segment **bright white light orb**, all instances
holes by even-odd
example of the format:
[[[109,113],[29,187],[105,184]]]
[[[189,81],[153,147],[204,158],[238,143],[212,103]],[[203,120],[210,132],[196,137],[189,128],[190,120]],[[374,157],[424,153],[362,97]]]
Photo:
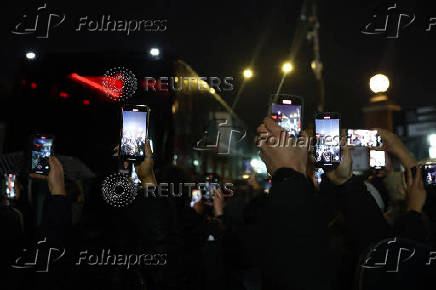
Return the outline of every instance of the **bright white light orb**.
[[[157,48],[153,48],[150,50],[150,54],[153,56],[158,56],[160,54],[160,50]]]
[[[369,82],[370,88],[374,93],[381,93],[386,92],[389,87],[390,83],[388,77],[382,74],[377,74],[370,78],[370,84]]]
[[[27,59],[31,60],[36,58],[36,54],[33,52],[27,52],[25,56],[26,56]]]

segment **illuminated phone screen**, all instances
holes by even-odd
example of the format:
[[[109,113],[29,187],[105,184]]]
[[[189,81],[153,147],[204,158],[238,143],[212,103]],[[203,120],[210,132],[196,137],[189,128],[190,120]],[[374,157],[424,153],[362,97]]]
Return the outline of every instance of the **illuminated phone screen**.
[[[5,174],[5,181],[6,191],[6,195],[8,199],[14,199],[15,197],[15,183],[16,175],[14,174]]]
[[[340,119],[327,116],[325,116],[320,119],[319,118],[315,119],[315,135],[316,139],[315,152],[315,162],[322,166],[330,166],[339,164],[341,160],[340,139]]]
[[[385,167],[386,166],[385,151],[370,150],[370,166],[371,168],[380,169]]]
[[[348,129],[348,145],[355,146],[376,147],[380,146],[382,145],[381,138],[378,134],[377,130],[372,130],[352,129]]]
[[[432,186],[436,185],[436,164],[425,164],[423,168],[423,175],[425,184],[428,185]]]
[[[144,148],[146,140],[147,134],[147,111],[141,111],[133,109],[134,110],[123,110],[122,115],[123,120],[122,129],[121,147],[120,154],[121,156],[136,157],[142,157],[145,155]]]
[[[299,136],[301,132],[301,105],[283,104],[272,103],[272,119],[277,122],[280,126],[291,134],[295,136]],[[284,102],[288,100],[283,100]]]
[[[49,171],[49,158],[52,154],[53,139],[44,136],[40,136],[33,139],[31,156],[31,172],[39,174],[47,174]]]

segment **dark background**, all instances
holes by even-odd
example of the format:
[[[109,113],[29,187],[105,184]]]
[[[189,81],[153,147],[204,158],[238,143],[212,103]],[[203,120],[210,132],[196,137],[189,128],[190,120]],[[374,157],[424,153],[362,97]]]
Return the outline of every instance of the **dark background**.
[[[48,8],[66,14],[66,20],[62,25],[52,30],[48,39],[37,39],[31,35],[26,36],[14,35],[10,32],[26,9],[35,9],[37,1],[10,1],[2,4],[0,22],[1,40],[0,100],[4,101],[17,81],[16,75],[19,70],[26,51],[33,50],[39,55],[51,53],[74,52],[134,51],[147,53],[151,46],[159,47],[164,57],[168,55],[185,60],[201,76],[234,76],[235,91],[222,94],[231,105],[242,81],[241,72],[248,65],[254,68],[255,77],[246,83],[236,110],[252,131],[262,119],[267,109],[270,94],[276,91],[281,77],[280,67],[284,60],[293,54],[296,70],[286,78],[282,91],[304,96],[306,120],[310,120],[319,98],[318,85],[310,67],[313,56],[312,46],[298,30],[297,26],[301,11],[302,1],[120,1],[113,2],[95,1],[47,1]],[[369,77],[378,72],[388,75],[391,82],[389,97],[404,108],[435,104],[436,100],[434,96],[436,82],[434,82],[436,31],[426,32],[429,17],[436,17],[436,8],[428,1],[396,1],[398,6],[410,14],[416,13],[416,20],[412,25],[402,30],[398,39],[388,39],[382,35],[365,35],[360,31],[371,19],[372,13],[387,1],[318,1],[320,32],[321,59],[323,63],[326,91],[326,110],[342,112],[344,127],[357,127],[362,125],[361,109],[368,101],[371,94],[368,83]],[[80,16],[97,17],[102,14],[109,14],[116,19],[167,19],[167,30],[163,32],[135,32],[128,36],[123,32],[75,32]]]

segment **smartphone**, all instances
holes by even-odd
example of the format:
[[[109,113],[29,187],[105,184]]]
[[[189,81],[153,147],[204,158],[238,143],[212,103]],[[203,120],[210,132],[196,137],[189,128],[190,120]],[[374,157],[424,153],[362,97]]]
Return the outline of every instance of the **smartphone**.
[[[119,160],[119,168],[118,172],[127,176],[129,176],[133,183],[137,186],[141,185],[141,182],[138,177],[136,173],[135,168],[134,162],[127,160]]]
[[[316,168],[315,171],[315,177],[317,184],[321,184],[322,180],[322,174],[324,174],[324,172],[323,168]]]
[[[355,172],[362,172],[368,170],[369,170],[369,156],[368,147],[359,146],[354,148],[350,152],[352,160],[352,171]]]
[[[141,182],[139,178],[136,173],[135,168],[135,166],[132,162],[130,177],[134,184],[137,186],[141,185]]]
[[[129,175],[131,175],[133,163],[131,161],[125,160],[119,160],[119,165],[118,172],[122,174]]]
[[[121,108],[122,112],[121,137],[120,144],[120,153],[119,155],[121,160],[127,160],[140,161],[144,160],[145,155],[144,148],[146,140],[148,137],[148,127],[150,111],[149,107],[145,105],[126,105]]]
[[[220,180],[219,176],[213,173],[207,173],[205,177],[205,185],[201,193],[202,195],[202,201],[210,203],[212,203],[214,199],[214,196],[213,191],[219,188],[216,187],[219,185]]]
[[[16,175],[14,174],[5,174],[5,181],[6,195],[8,199],[15,199],[15,183]]]
[[[377,169],[383,169],[386,165],[385,151],[371,150],[370,151],[369,155],[370,163],[370,168]]]
[[[378,134],[377,130],[373,130],[353,129],[348,129],[348,145],[355,146],[376,147],[380,147],[382,146],[382,142],[381,138]]]
[[[202,197],[201,191],[198,189],[193,189],[191,195],[192,195],[190,205],[191,207],[195,207],[193,206],[200,201],[201,201]]]
[[[329,168],[335,168],[340,164],[341,160],[340,135],[340,114],[332,112],[325,112],[316,114],[315,119],[315,141],[316,141],[314,153],[315,163],[315,167],[324,169]]]
[[[281,127],[287,131],[292,135],[297,136],[301,136],[302,120],[302,111],[303,103],[300,97],[283,94],[273,95],[273,100],[271,108],[271,116],[274,121],[278,123]]]
[[[245,159],[244,161],[243,159],[243,176],[248,175],[248,176],[251,175],[252,171],[252,169],[251,165],[250,160]]]
[[[422,173],[425,186],[429,187],[436,186],[436,163],[434,162],[428,162],[423,165],[422,166]]]
[[[49,157],[53,155],[53,147],[54,137],[50,135],[44,135],[39,134],[32,136],[31,160],[31,172],[44,175],[48,175],[50,169],[49,164]]]
[[[267,194],[269,194],[272,187],[272,179],[265,179],[264,186],[264,192]]]

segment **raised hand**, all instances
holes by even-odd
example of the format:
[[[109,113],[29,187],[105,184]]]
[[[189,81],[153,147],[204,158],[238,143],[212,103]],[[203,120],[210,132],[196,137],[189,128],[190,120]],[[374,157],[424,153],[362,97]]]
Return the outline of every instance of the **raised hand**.
[[[348,146],[344,146],[342,149],[342,158],[341,162],[338,167],[333,170],[326,173],[330,181],[334,184],[339,185],[343,184],[347,181],[352,177],[352,163],[351,150],[353,150],[353,147]]]
[[[145,157],[143,161],[139,164],[137,166],[135,163],[135,171],[138,177],[141,181],[143,185],[147,184],[151,184],[156,186],[157,184],[155,176],[153,169],[154,165],[150,144],[148,139],[145,143],[145,147],[144,151],[145,153]]]
[[[65,185],[65,180],[63,167],[60,161],[56,157],[52,156],[49,158],[49,162],[50,170],[48,176],[32,173],[29,175],[31,178],[47,180],[49,189],[51,195],[61,195],[66,196]]]
[[[280,168],[291,168],[300,173],[306,174],[308,147],[308,140],[304,142],[293,142],[288,132],[287,132],[269,117],[267,117],[257,129],[258,136],[256,142],[260,150],[259,155],[266,165],[269,173],[273,175],[276,170]]]
[[[395,134],[387,130],[377,128],[378,133],[382,139],[383,145],[382,149],[398,157],[404,168],[414,168],[417,164],[416,160],[408,150],[399,137]]]
[[[421,167],[418,167],[415,176],[413,176],[412,171],[409,167],[407,170],[407,187],[406,192],[407,196],[406,201],[407,199],[407,206],[408,210],[412,210],[420,213],[422,210],[425,204],[427,196],[427,193],[425,189],[424,184],[422,177],[422,171]]]

